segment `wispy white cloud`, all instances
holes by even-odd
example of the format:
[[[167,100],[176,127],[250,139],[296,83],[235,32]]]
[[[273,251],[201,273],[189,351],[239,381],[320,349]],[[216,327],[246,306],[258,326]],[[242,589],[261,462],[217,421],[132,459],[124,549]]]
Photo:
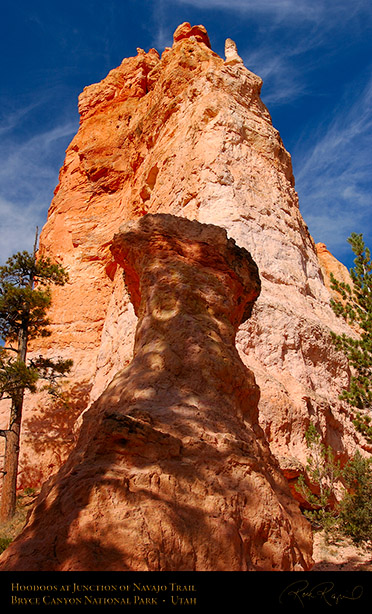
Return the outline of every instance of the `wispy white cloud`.
[[[310,86],[307,79],[304,79],[300,67],[294,60],[296,53],[295,49],[289,49],[279,48],[273,54],[273,49],[265,44],[249,52],[240,52],[245,64],[245,66],[260,76],[263,80],[263,86],[262,97],[266,105],[270,107],[289,103],[293,104],[295,100],[310,93]]]
[[[14,109],[5,113],[3,108],[0,117],[0,135],[2,137],[15,128],[23,118],[27,116],[31,111],[35,109],[40,105],[40,101],[35,101],[22,108]]]
[[[338,19],[342,19],[346,16],[349,18],[361,10],[371,11],[371,6],[369,0],[356,0],[351,4],[349,0],[312,0],[312,3],[307,0],[173,0],[174,4],[188,5],[207,10],[225,9],[231,11],[238,11],[242,13],[253,15],[265,15],[274,16],[276,19],[289,21],[301,19],[307,21],[317,21],[325,15],[337,15]]]
[[[317,128],[301,140],[293,153],[297,189],[299,193],[301,209],[312,233],[317,241],[326,242],[332,251],[341,253],[349,249],[345,239],[353,232],[363,232],[371,244],[372,238],[372,199],[371,188],[372,166],[371,148],[372,134],[372,69],[371,75],[362,91],[356,82],[349,84],[341,102],[333,111],[332,118],[324,118]]]
[[[58,169],[61,164],[64,150],[77,127],[75,122],[65,122],[49,130],[44,131],[24,139],[20,142],[10,138],[1,142],[0,149],[0,226],[1,230],[0,257],[1,263],[15,251],[32,248],[36,225],[41,227],[45,223],[47,210],[53,194],[53,190],[58,180]],[[14,117],[23,115],[26,111],[21,109],[14,112],[11,118],[5,118],[3,126],[12,125]]]
[[[239,19],[239,52],[246,66],[264,80],[263,97],[266,104],[272,106],[286,104],[310,93],[313,83],[312,76],[319,66],[339,51],[340,34],[343,38],[343,43],[346,47],[364,27],[366,18],[372,18],[372,3],[368,0],[331,0],[271,0],[159,0],[154,5],[154,19],[155,25],[154,44],[160,50],[170,42],[167,33],[169,29],[169,17],[177,11],[176,6],[190,9],[190,15],[196,9],[213,12],[227,18],[235,16]],[[255,32],[254,39],[248,36],[244,39],[244,28],[252,30],[252,26]],[[324,54],[316,53],[317,49]]]
[[[174,10],[169,0],[157,0],[153,5],[151,27],[151,33],[148,25],[147,28],[149,30],[151,38],[151,44],[161,53],[165,47],[172,45],[173,39],[173,32],[170,31],[169,24],[169,15],[171,15]]]
[[[7,200],[0,196],[1,237],[0,252],[0,261],[2,265],[8,257],[18,251],[31,250],[36,227],[43,221],[43,211],[38,211],[34,205],[26,205],[23,207],[15,206],[13,202]]]

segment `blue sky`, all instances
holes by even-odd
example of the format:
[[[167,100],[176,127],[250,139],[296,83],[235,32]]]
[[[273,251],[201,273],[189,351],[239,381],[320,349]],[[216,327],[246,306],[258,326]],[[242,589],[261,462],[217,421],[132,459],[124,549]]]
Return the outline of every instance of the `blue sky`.
[[[162,49],[171,44],[174,30],[183,21],[206,26],[214,50],[222,56],[226,37],[233,38],[247,67],[263,78],[262,97],[292,158],[302,214],[315,240],[324,242],[334,254],[348,266],[352,265],[352,255],[346,239],[353,232],[362,232],[368,245],[372,245],[372,0],[49,0],[1,0],[1,34],[0,39],[2,71],[0,94],[0,222],[1,230],[0,261],[19,249],[31,249],[36,225],[44,224],[66,148],[78,129],[77,97],[85,86],[100,80],[125,57],[136,55],[136,47]]]

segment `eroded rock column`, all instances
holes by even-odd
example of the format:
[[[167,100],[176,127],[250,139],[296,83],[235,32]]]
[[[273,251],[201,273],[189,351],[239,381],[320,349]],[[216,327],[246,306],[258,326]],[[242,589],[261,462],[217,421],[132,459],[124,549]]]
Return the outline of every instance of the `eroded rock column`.
[[[1,568],[25,570],[193,570],[197,571],[300,570],[311,567],[311,533],[270,452],[257,421],[258,388],[253,375],[242,363],[234,345],[236,329],[249,315],[261,289],[257,267],[246,250],[238,247],[222,228],[164,214],[144,216],[123,226],[114,238],[111,250],[116,261],[124,268],[125,280],[138,320],[133,359],[129,367],[119,373],[101,396],[84,415],[79,442],[64,467],[45,487],[25,531],[3,555]]]
[[[187,433],[200,437],[208,429],[209,420],[218,420],[219,431],[228,432],[230,420],[247,415],[255,422],[259,392],[253,376],[240,361],[234,343],[236,330],[239,324],[248,318],[261,289],[257,267],[246,250],[237,247],[234,241],[227,239],[225,230],[216,226],[203,224],[171,215],[157,213],[126,224],[114,238],[112,252],[116,260],[124,269],[125,280],[138,320],[134,349],[134,358],[130,372],[118,375],[121,401],[142,409],[151,406],[152,419],[156,417],[177,436]]]

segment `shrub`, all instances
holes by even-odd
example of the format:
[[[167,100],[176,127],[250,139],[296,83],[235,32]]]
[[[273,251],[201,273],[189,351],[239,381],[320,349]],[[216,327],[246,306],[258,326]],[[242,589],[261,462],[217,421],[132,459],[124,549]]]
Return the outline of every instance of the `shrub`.
[[[341,475],[341,471],[339,462],[335,460],[333,452],[330,446],[326,447],[321,441],[321,437],[315,426],[311,423],[306,433],[306,440],[309,453],[305,470],[312,488],[306,483],[305,476],[301,475],[297,480],[296,489],[312,509],[304,510],[304,514],[316,529],[324,529],[327,533],[333,529],[337,521],[338,514],[334,507],[335,495],[335,486],[338,479]]]
[[[372,458],[362,458],[360,452],[356,452],[353,458],[346,465],[343,472],[343,476],[347,490],[339,506],[339,524],[341,532],[348,536],[357,544],[362,544],[367,547],[372,547]]]
[[[299,477],[295,489],[300,493],[311,509],[304,510],[304,514],[315,529],[324,529],[327,536],[348,536],[355,543],[372,549],[372,458],[364,458],[358,450],[352,459],[341,469],[340,464],[335,459],[332,449],[321,442],[321,435],[311,423],[305,437],[310,454],[307,459],[306,472],[309,484],[307,483],[304,475]],[[342,496],[337,501],[336,488],[342,488]]]

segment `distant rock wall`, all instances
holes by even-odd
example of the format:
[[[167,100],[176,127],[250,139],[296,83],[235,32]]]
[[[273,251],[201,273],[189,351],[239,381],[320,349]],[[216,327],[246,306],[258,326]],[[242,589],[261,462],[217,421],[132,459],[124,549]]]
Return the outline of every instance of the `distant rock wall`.
[[[131,361],[136,319],[121,273],[110,251],[112,238],[122,223],[150,213],[168,213],[224,227],[230,236],[251,253],[260,271],[262,290],[250,319],[241,325],[237,334],[237,346],[242,362],[254,372],[261,393],[258,419],[273,453],[279,460],[286,475],[294,477],[292,468],[304,461],[307,453],[304,435],[311,419],[320,427],[325,443],[330,444],[344,461],[360,443],[351,422],[349,409],[337,399],[341,391],[350,381],[346,359],[331,345],[329,331],[348,330],[329,308],[329,295],[313,240],[300,213],[290,158],[260,96],[262,80],[245,67],[232,40],[226,41],[226,61],[213,52],[205,28],[183,24],[177,29],[173,46],[162,52],[137,50],[137,56],[126,59],[101,82],[85,88],[79,99],[81,127],[67,150],[58,185],[40,241],[40,250],[63,264],[70,274],[70,284],[53,290],[52,337],[34,343],[34,351],[74,359],[74,369],[70,379],[72,413],[35,397],[27,400],[23,432],[21,485],[31,485],[48,477],[63,462],[73,442],[72,425],[80,411],[100,396],[114,376]]]
[[[64,467],[44,488],[27,526],[20,537],[5,551],[0,563],[1,570],[44,571],[125,570],[150,571],[242,571],[303,570],[311,567],[312,536],[310,527],[292,498],[288,487],[258,425],[259,390],[252,374],[243,364],[233,343],[239,323],[248,319],[260,291],[260,282],[257,268],[246,250],[237,247],[221,228],[165,214],[149,215],[120,227],[111,248],[116,262],[124,268],[126,284],[138,318],[133,360],[127,368],[119,372],[105,391],[84,415],[78,443]]]

